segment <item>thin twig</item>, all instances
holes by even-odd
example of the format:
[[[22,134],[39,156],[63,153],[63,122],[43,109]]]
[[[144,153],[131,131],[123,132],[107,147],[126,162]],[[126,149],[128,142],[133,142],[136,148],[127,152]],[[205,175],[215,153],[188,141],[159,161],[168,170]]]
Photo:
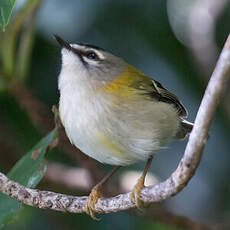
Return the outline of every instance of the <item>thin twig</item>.
[[[206,81],[212,70],[214,66],[218,56],[218,49],[215,40],[215,33],[217,21],[218,18],[223,11],[229,1],[230,0],[218,0],[220,1],[212,0],[198,0],[193,3],[190,11],[188,15],[188,26],[187,24],[188,30],[189,46],[194,57],[195,62],[199,65],[201,73],[204,77]]]
[[[200,81],[206,84],[209,76],[218,57],[218,49],[217,45],[215,41],[215,34],[216,26],[219,17],[225,8],[228,3],[229,5],[229,0],[218,0],[220,1],[212,0],[198,0],[193,4],[188,16],[188,30],[189,45],[187,44],[191,50],[192,55],[199,68],[198,69],[200,73]],[[223,98],[221,102],[220,107],[223,112],[228,120],[228,124],[230,121],[230,108],[229,104],[230,96],[230,84],[228,87]]]
[[[196,118],[194,127],[185,150],[184,155],[180,162],[178,167],[172,175],[165,181],[156,185],[144,188],[141,192],[141,200],[147,203],[158,202],[177,194],[179,192],[184,188],[194,174],[199,164],[203,149],[207,140],[209,128],[211,124],[217,104],[230,76],[230,37],[229,35],[208,85]],[[81,213],[85,211],[87,196],[83,196],[79,197],[60,194],[48,191],[42,191],[35,189],[30,189],[19,184],[7,178],[4,174],[0,173],[0,191],[5,194],[20,201],[25,204],[36,207],[74,213]],[[105,198],[100,198],[95,207],[99,213],[104,213],[115,212],[132,208],[136,206],[130,199],[132,193],[121,194],[115,197]]]

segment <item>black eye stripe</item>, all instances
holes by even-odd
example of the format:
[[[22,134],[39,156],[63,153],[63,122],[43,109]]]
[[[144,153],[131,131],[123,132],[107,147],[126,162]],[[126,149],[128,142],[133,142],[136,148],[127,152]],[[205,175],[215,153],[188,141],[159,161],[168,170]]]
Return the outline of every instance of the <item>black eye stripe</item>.
[[[88,60],[97,61],[102,61],[99,57],[97,53],[95,51],[91,50],[86,50],[86,51],[79,49],[77,49],[73,47],[71,47],[72,52],[73,52],[77,55],[78,55],[81,60],[85,66],[86,65],[88,64],[87,58]]]
[[[73,47],[71,47],[71,51],[77,55],[85,66],[88,64],[84,59],[82,56],[83,56],[83,52],[81,52],[81,51],[76,49]]]
[[[82,55],[86,57],[86,58],[90,60],[99,61],[100,59],[98,55],[97,56],[96,52],[92,51],[85,51],[87,52],[82,52]]]
[[[86,57],[89,59],[93,60],[98,59],[98,57],[95,52],[88,52],[87,54],[86,52]]]

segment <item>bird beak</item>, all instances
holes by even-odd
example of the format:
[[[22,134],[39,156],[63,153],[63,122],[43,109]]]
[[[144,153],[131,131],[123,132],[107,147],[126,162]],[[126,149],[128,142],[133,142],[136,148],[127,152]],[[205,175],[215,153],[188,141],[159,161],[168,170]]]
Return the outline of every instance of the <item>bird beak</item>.
[[[69,43],[63,40],[63,39],[56,35],[54,35],[55,38],[59,44],[62,48],[65,48],[69,50],[72,50],[72,48]]]

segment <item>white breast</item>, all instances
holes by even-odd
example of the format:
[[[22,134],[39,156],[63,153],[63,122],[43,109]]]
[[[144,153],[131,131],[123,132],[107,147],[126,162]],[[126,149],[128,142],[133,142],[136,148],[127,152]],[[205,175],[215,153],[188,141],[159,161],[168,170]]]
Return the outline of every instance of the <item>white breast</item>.
[[[59,110],[61,119],[67,135],[71,143],[81,150],[84,153],[101,162],[116,165],[123,165],[134,160],[126,159],[125,154],[122,158],[120,151],[111,144],[105,143],[106,132],[104,134],[104,127],[107,125],[104,122],[106,114],[105,110],[107,110],[106,105],[103,98],[95,92],[94,84],[90,84],[90,82],[86,82],[86,79],[80,76],[76,79],[76,75],[71,76],[69,72],[67,76],[63,70],[59,77],[59,87],[60,93]],[[109,126],[108,130],[112,130]]]
[[[165,146],[170,138],[176,134],[179,126],[179,120],[176,111],[173,106],[162,102],[156,102],[149,100],[144,100],[141,96],[132,101],[127,104],[121,104],[119,109],[113,107],[111,103],[112,98],[100,94],[96,91],[97,86],[92,77],[88,76],[86,71],[80,66],[72,65],[70,57],[70,65],[68,66],[69,62],[64,63],[59,78],[60,100],[59,105],[60,116],[68,137],[73,144],[86,154],[100,162],[115,165],[126,165],[139,160],[144,160],[161,148]]]
[[[148,104],[131,105],[128,111],[124,110],[119,113],[108,112],[110,108],[100,95],[93,95],[88,92],[81,90],[77,87],[68,86],[61,90],[60,102],[59,107],[61,119],[71,143],[78,147],[81,151],[100,162],[115,165],[125,165],[130,164],[139,160],[145,160],[159,149],[167,144],[167,142],[177,131],[179,124],[178,118],[174,109],[169,104],[163,103],[147,105]],[[144,108],[152,108],[148,111]],[[104,136],[109,143],[105,142]]]

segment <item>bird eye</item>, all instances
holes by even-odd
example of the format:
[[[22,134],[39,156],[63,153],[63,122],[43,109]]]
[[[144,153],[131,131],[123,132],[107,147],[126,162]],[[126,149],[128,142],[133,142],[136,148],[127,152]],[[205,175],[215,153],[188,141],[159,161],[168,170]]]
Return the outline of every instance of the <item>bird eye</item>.
[[[86,57],[89,59],[94,60],[98,59],[97,55],[95,54],[97,53],[91,52],[90,52],[86,54]]]

